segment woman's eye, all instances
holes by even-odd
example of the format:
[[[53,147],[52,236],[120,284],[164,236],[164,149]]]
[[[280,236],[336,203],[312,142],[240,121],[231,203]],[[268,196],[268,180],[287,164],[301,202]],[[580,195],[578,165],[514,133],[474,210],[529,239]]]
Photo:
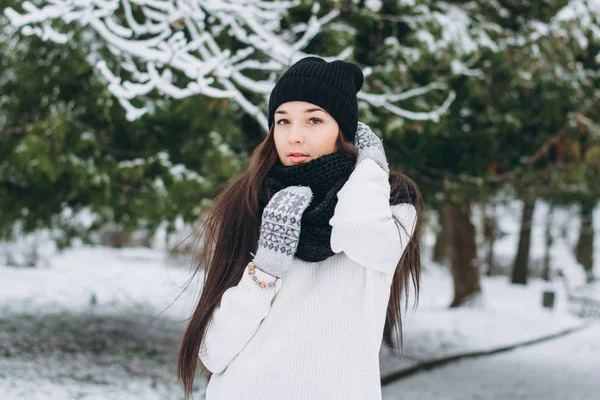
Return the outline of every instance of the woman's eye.
[[[314,125],[321,123],[322,121],[321,119],[317,118],[312,118],[308,121],[311,121],[311,123],[316,124]]]
[[[279,123],[283,121],[287,122],[287,120],[285,119],[281,119],[277,121],[276,124],[281,124]]]

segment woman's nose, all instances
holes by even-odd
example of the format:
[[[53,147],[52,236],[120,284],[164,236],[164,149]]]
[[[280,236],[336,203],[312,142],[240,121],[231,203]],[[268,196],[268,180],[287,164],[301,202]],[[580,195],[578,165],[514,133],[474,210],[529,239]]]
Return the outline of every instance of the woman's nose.
[[[303,140],[304,134],[302,130],[302,127],[296,125],[292,125],[288,136],[288,141],[292,143],[301,143]]]

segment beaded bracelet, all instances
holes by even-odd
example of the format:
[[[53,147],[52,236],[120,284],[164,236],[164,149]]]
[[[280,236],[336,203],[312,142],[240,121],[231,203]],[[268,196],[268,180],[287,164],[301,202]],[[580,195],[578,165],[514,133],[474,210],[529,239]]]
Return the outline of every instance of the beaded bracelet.
[[[259,280],[259,279],[255,274],[255,269],[259,269],[260,270],[251,260],[248,264],[249,267],[248,274],[252,276],[253,281],[255,281],[261,288],[265,288],[266,286],[271,287],[275,287],[275,283],[276,281],[267,282]]]

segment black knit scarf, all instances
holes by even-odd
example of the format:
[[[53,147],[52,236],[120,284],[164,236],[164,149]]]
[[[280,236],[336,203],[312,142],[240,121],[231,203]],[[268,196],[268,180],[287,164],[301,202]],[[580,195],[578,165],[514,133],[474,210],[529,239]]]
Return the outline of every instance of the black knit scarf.
[[[301,233],[295,257],[310,262],[316,262],[324,260],[334,254],[330,246],[331,227],[328,222],[333,216],[337,200],[337,193],[347,181],[354,167],[354,161],[350,156],[341,152],[335,152],[300,164],[285,166],[278,160],[268,174],[262,189],[259,205],[260,209],[260,215],[271,197],[278,191],[286,187],[300,185],[310,187],[313,193],[313,199],[303,214],[301,222]]]
[[[337,202],[337,193],[347,181],[355,166],[355,161],[349,156],[341,152],[335,152],[301,164],[286,166],[278,160],[269,172],[262,188],[259,204],[259,215],[261,215],[264,208],[274,194],[285,187],[298,185],[309,186],[313,193],[313,198],[302,217],[300,238],[295,256],[307,262],[316,262],[321,261],[335,254],[330,248],[330,239],[332,228],[328,222],[333,216]],[[417,204],[417,193],[414,187],[407,180],[402,180],[390,195],[390,205],[405,203]]]

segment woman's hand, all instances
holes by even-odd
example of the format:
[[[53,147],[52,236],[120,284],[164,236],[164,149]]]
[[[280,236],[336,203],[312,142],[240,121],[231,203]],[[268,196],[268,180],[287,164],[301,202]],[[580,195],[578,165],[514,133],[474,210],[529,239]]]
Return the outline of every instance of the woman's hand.
[[[258,268],[276,277],[281,277],[290,267],[299,242],[302,215],[312,199],[312,191],[309,187],[301,186],[291,186],[277,192],[271,199],[263,211],[257,253],[253,260]]]
[[[357,166],[363,159],[372,159],[389,175],[389,168],[387,160],[381,139],[365,124],[361,122],[358,122],[358,128],[355,137],[354,143],[358,151]]]

